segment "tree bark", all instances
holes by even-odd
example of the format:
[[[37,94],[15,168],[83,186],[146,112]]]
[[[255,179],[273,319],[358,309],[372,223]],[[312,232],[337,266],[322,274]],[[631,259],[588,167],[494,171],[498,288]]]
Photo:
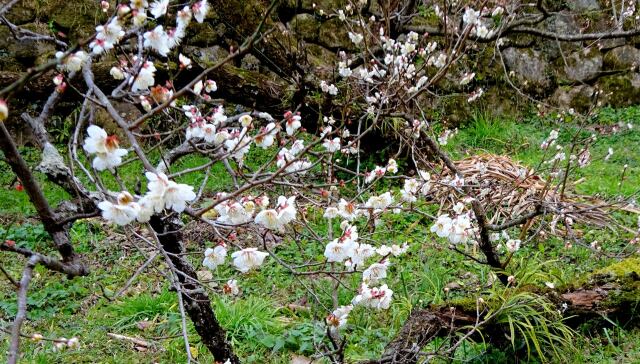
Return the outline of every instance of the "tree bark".
[[[182,296],[185,308],[192,322],[204,345],[209,349],[215,360],[224,363],[227,359],[233,364],[240,363],[231,346],[226,339],[226,333],[217,320],[213,311],[210,300],[204,289],[198,282],[195,269],[183,255],[184,251],[181,228],[181,224],[168,218],[164,219],[158,216],[153,216],[149,222],[158,236],[161,245],[168,254],[171,261],[178,272],[177,276],[182,287]]]

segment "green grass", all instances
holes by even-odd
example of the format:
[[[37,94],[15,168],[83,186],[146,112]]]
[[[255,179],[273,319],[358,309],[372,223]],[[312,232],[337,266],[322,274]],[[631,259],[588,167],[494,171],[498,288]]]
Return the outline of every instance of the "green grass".
[[[54,352],[50,343],[24,341],[22,350],[25,363],[91,363],[186,362],[186,357],[176,293],[170,289],[162,273],[167,269],[159,258],[139,277],[126,294],[114,299],[114,295],[145,260],[141,252],[130,244],[119,229],[106,229],[99,219],[76,223],[71,232],[76,249],[87,258],[93,269],[89,276],[70,280],[37,267],[29,293],[29,320],[23,328],[26,334],[38,332],[50,338],[78,336],[81,341],[81,349]],[[334,283],[326,279],[315,277],[294,278],[286,269],[269,258],[260,271],[239,275],[227,264],[213,272],[216,282],[237,278],[242,290],[241,296],[233,298],[211,293],[213,307],[237,353],[248,363],[289,363],[292,354],[312,356],[320,345],[327,345],[322,322],[333,302],[329,293]],[[371,238],[389,244],[411,243],[411,249],[401,262],[392,260],[387,283],[394,292],[394,302],[388,311],[372,311],[357,307],[352,313],[346,329],[348,343],[345,351],[349,362],[378,357],[386,344],[399,330],[412,309],[454,301],[475,300],[477,296],[502,295],[486,288],[491,273],[487,268],[449,250],[445,241],[436,238],[428,231],[431,221],[417,214],[389,215]],[[530,360],[536,363],[536,352],[540,351],[572,363],[611,363],[640,361],[640,330],[628,327],[580,328],[571,345],[561,342],[567,338],[555,325],[519,303],[518,309],[502,317],[507,322],[516,316],[520,340],[513,340],[513,350],[532,352]],[[558,123],[534,118],[525,121],[497,120],[478,116],[462,128],[446,147],[457,159],[480,153],[506,154],[528,166],[537,166],[543,154],[539,146],[553,128],[560,129],[560,144],[566,144],[576,127],[571,123]],[[588,178],[576,186],[576,193],[612,196],[634,194],[640,184],[640,131],[638,127],[615,134],[603,134],[591,152],[595,160],[578,174]],[[552,238],[524,247],[515,254],[507,272],[536,285],[552,282],[560,286],[616,261],[582,247],[565,248],[563,240]],[[20,223],[0,228],[0,238],[14,240],[20,245],[54,255],[49,239],[41,227],[29,218],[34,214],[25,193],[11,188],[12,175],[5,164],[0,164],[0,209],[5,222],[18,215]],[[455,354],[453,362],[489,363],[511,361],[514,353],[508,349],[498,350],[480,341],[464,343]],[[306,257],[321,257],[325,246],[300,238],[300,247],[288,240],[274,248],[280,258],[292,261],[303,252]],[[585,241],[598,240],[606,252],[621,252],[624,247],[621,233],[578,226]],[[16,310],[14,290],[4,283],[0,288],[0,325],[7,328]],[[591,122],[606,125],[637,120],[638,109],[613,110],[605,109]],[[229,189],[231,182],[222,166],[215,166],[205,188],[208,194]],[[138,179],[144,180],[140,164],[132,162],[119,171],[126,186],[133,191]],[[190,323],[186,323],[193,355],[204,364],[212,361]],[[15,277],[19,276],[24,260],[0,251],[0,264]],[[354,274],[345,280],[349,289],[342,289],[337,297],[340,304],[348,304],[360,280]],[[153,344],[145,350],[136,349],[132,343],[107,337],[108,332],[142,338]],[[319,210],[309,209],[306,216],[319,235],[328,230]],[[212,246],[210,242],[197,241],[186,244],[194,265],[200,268],[201,246]],[[43,181],[45,194],[54,205],[68,197],[58,188]],[[200,166],[207,161],[201,156],[181,159],[172,171]],[[253,167],[266,161],[267,154],[254,147],[247,159]],[[204,172],[195,172],[178,178],[180,182],[198,186],[203,180]],[[33,150],[23,149],[30,165],[36,165],[39,157]],[[610,146],[616,151],[608,163],[600,160]],[[105,172],[101,174],[106,184],[114,188],[117,182]],[[626,179],[619,185],[621,169],[625,164],[629,165]],[[534,331],[528,330],[527,319],[538,322]],[[306,288],[313,287],[318,294],[319,304]],[[7,335],[0,333],[0,344],[7,346]],[[552,331],[562,340],[549,339],[547,331]],[[160,155],[152,154],[153,163],[157,162]]]

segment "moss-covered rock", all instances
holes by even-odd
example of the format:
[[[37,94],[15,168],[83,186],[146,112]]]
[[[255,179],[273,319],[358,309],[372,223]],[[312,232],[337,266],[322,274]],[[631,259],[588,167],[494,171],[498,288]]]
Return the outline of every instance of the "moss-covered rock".
[[[555,105],[564,109],[572,108],[579,112],[587,112],[592,107],[593,97],[595,89],[588,85],[579,85],[577,86],[562,86],[557,89],[556,90],[551,97],[551,102]]]
[[[17,41],[10,36],[12,35],[4,36],[0,35],[5,39],[2,42],[6,44],[6,57],[12,59],[10,60],[20,65],[22,69],[47,62],[50,59],[55,55],[55,48],[51,43],[47,42],[28,40]],[[38,23],[30,23],[22,25],[22,28],[41,34],[48,34],[48,29],[46,24]]]
[[[316,44],[307,44],[305,48],[307,51],[307,60],[308,64],[315,76],[321,79],[330,79],[333,75],[333,71],[337,62],[336,53]]]
[[[567,4],[572,11],[581,12],[596,11],[600,9],[600,5],[597,0],[574,0],[572,1],[568,1]]]
[[[308,11],[318,10],[322,10],[326,13],[332,13],[340,9],[344,9],[349,2],[348,0],[302,0],[300,3],[302,9]]]
[[[350,41],[347,28],[342,21],[337,18],[332,18],[322,23],[319,34],[318,43],[323,46],[333,49],[338,49],[355,50],[354,44]]]
[[[640,64],[640,50],[630,45],[626,45],[621,47],[615,48],[605,54],[604,59],[604,65],[607,70],[628,70],[632,69],[636,67]]]
[[[318,18],[311,14],[305,13],[295,15],[287,25],[291,31],[298,39],[302,39],[313,42],[317,41],[320,32],[320,28],[321,24]]]
[[[640,103],[640,73],[636,73],[634,72],[600,77],[596,83],[596,87],[602,92],[599,101],[603,105],[609,105],[615,107],[620,107],[629,106]]]
[[[92,0],[80,0],[76,1],[58,0],[46,0],[43,5],[44,16],[50,21],[55,29],[67,33],[70,39],[75,40],[86,39],[95,33],[95,27],[100,24],[104,23],[107,19],[106,14],[101,11],[100,2]]]
[[[23,0],[17,2],[6,14],[6,19],[14,24],[19,25],[32,22],[36,20],[37,15],[39,7],[39,1],[35,0]]]
[[[208,22],[200,23],[194,22],[190,22],[185,40],[185,45],[204,47],[208,47],[220,43],[227,29],[223,23],[215,25]]]
[[[186,55],[190,57],[199,65],[203,68],[207,68],[212,66],[229,56],[229,52],[225,49],[219,46],[215,46],[203,48],[199,47],[190,46],[186,46],[183,50]]]

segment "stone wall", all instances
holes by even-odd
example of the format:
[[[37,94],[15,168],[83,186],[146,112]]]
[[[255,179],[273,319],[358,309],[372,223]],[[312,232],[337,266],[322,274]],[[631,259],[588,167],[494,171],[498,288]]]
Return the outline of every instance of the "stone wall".
[[[562,107],[585,111],[597,100],[600,105],[627,106],[640,102],[640,72],[637,67],[640,60],[640,38],[576,42],[563,42],[526,35],[515,35],[504,40],[498,49],[494,43],[477,44],[467,57],[456,66],[453,72],[473,71],[477,74],[473,84],[461,89],[453,76],[440,81],[438,93],[447,95],[432,105],[454,121],[464,121],[474,111],[466,101],[466,94],[479,86],[486,91],[478,105],[494,113],[511,113],[521,109],[523,104],[535,99]],[[271,105],[280,98],[283,105],[296,92],[287,76],[291,71],[280,66],[291,60],[291,69],[299,68],[325,79],[333,76],[337,50],[355,51],[343,23],[334,15],[334,9],[344,8],[347,0],[286,0],[276,12],[272,21],[285,36],[278,42],[286,50],[278,54],[277,67],[273,67],[268,57],[277,54],[262,48],[218,73],[223,85],[228,82],[228,97],[239,101],[246,100],[246,89],[256,96],[248,98],[255,104],[266,98]],[[269,1],[260,0],[237,0],[214,6],[204,24],[194,24],[180,51],[190,56],[204,68],[228,54],[226,49],[239,44],[239,35],[248,33]],[[22,0],[6,15],[9,20],[22,27],[53,35],[72,42],[90,35],[96,25],[106,20],[96,0],[79,0],[74,2],[59,0]],[[539,28],[569,34],[612,30],[610,0],[577,0],[565,2],[552,1],[552,15]],[[52,57],[56,50],[53,44],[29,41],[16,42],[8,28],[0,24],[0,87],[21,72]],[[436,17],[426,11],[423,15],[412,19],[410,25],[439,28]],[[373,0],[372,12],[380,12],[380,6]],[[234,9],[238,9],[235,18],[228,16]],[[113,63],[115,59],[107,57],[102,62]],[[265,92],[264,84],[268,84],[270,93]],[[626,28],[637,26],[631,21]],[[430,1],[424,1],[428,10]],[[287,52],[297,55],[291,58]]]

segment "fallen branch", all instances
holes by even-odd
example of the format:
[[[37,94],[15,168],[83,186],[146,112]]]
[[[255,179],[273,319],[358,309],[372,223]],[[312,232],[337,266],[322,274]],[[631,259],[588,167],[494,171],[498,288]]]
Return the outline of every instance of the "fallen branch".
[[[107,333],[107,336],[118,340],[127,341],[134,343],[136,345],[141,346],[147,348],[153,346],[148,342],[142,339],[137,338],[113,333]]]

